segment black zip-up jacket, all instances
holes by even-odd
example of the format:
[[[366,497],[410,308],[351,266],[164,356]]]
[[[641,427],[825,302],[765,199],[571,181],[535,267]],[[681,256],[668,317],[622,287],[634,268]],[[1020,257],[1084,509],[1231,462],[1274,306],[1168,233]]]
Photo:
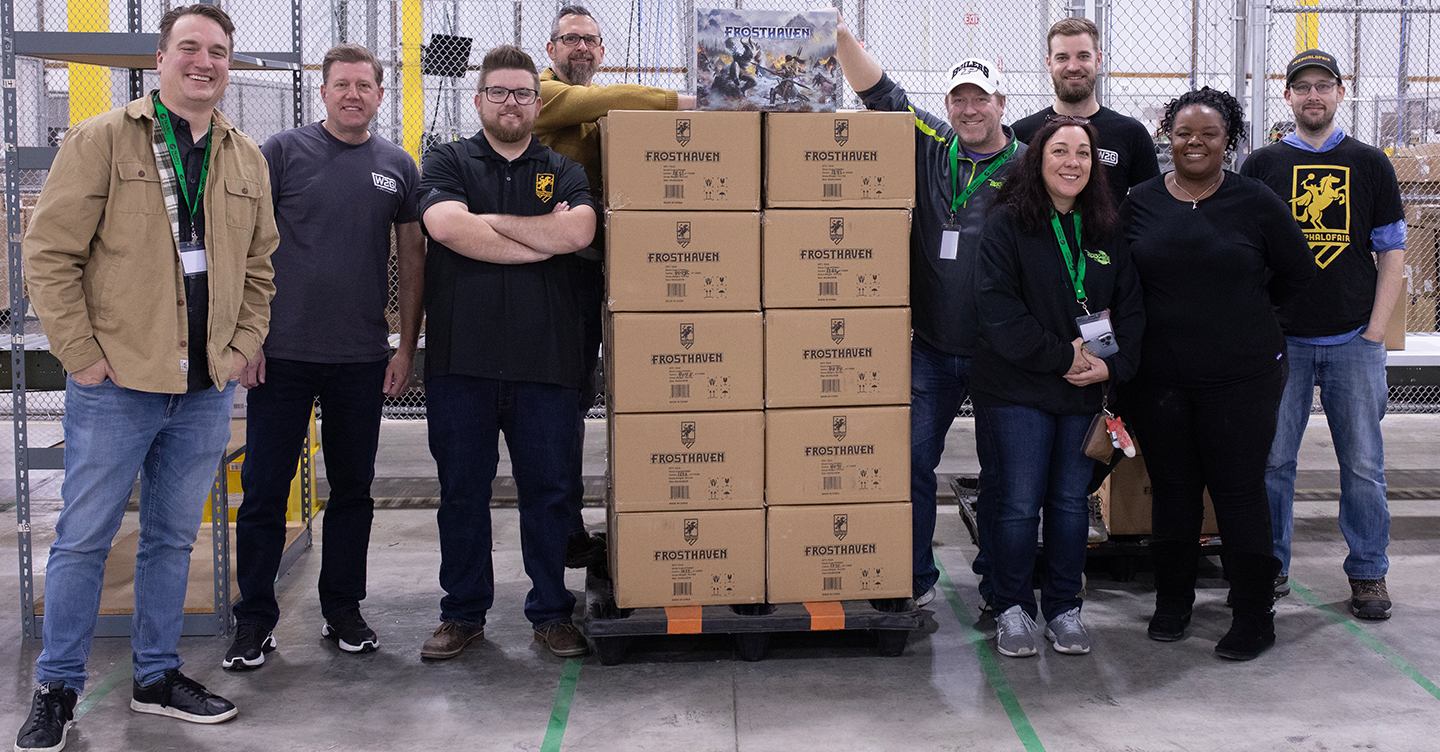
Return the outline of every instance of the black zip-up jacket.
[[[884,74],[878,84],[858,94],[868,109],[897,112],[909,111],[915,115],[917,202],[912,217],[910,249],[912,325],[915,336],[934,348],[953,355],[972,356],[979,336],[974,299],[975,272],[985,214],[1009,169],[1022,158],[1026,145],[1016,142],[1013,131],[1002,125],[1008,144],[1016,144],[1016,151],[953,216],[961,228],[956,259],[940,259],[943,226],[951,220],[951,205],[954,194],[949,159],[950,142],[957,137],[948,121],[912,106],[904,89]],[[960,150],[960,185],[964,186],[1003,152],[975,163]]]
[[[981,339],[972,364],[971,386],[974,403],[987,407],[1019,405],[1059,415],[1093,415],[1101,409],[1103,382],[1078,388],[1063,378],[1073,363],[1073,340],[1081,334],[1075,318],[1084,315],[1052,227],[1047,226],[1039,234],[1020,231],[1009,209],[996,207],[985,226],[977,275],[977,292]],[[1110,384],[1128,381],[1138,370],[1145,319],[1142,289],[1123,232],[1106,239],[1087,234],[1082,225],[1086,271],[1083,282],[1089,310],[1094,314],[1108,308],[1120,351],[1106,358]],[[1074,236],[1072,214],[1059,218],[1073,252],[1078,246]]]

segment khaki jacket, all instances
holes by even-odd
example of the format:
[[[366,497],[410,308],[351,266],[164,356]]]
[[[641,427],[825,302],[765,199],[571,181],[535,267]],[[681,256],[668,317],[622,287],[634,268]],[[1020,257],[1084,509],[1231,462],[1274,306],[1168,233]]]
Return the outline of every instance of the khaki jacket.
[[[550,67],[540,74],[542,108],[534,127],[534,134],[542,144],[580,164],[589,178],[592,196],[598,205],[602,204],[600,136],[598,120],[612,110],[677,110],[678,94],[674,91],[633,84],[575,86],[560,81]]]
[[[147,96],[70,128],[50,171],[22,246],[30,298],[48,337],[51,351],[69,373],[77,372],[106,357],[122,385],[138,391],[184,394],[188,377],[183,369],[189,336],[182,267],[165,204],[153,149],[154,105]],[[209,298],[209,317],[206,344],[211,380],[222,389],[230,375],[232,347],[251,359],[267,335],[274,276],[269,257],[278,244],[267,164],[255,143],[216,111],[212,120],[211,166],[204,195]]]

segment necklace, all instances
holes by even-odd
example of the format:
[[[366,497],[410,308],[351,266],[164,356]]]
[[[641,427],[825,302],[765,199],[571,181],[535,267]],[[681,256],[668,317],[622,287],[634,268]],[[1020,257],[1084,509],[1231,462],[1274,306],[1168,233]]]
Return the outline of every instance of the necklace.
[[[1198,209],[1198,201],[1205,197],[1220,181],[1223,177],[1223,170],[1212,183],[1204,189],[1198,197],[1193,195],[1180,184],[1177,177],[1172,175],[1172,179],[1176,187],[1184,193],[1192,202],[1192,210]]]

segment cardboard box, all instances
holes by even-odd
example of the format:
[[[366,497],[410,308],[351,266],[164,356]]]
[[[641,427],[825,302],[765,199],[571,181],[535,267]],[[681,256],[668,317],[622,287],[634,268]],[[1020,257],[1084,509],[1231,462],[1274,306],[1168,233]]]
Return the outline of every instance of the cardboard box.
[[[770,507],[766,510],[767,568],[767,600],[772,603],[784,603],[887,598],[907,598],[912,596],[912,534],[911,503],[902,503]]]
[[[630,513],[616,513],[612,507],[608,517],[609,564],[617,607],[626,608],[753,603],[763,602],[765,593],[765,510],[736,510]]]
[[[765,116],[765,183],[767,208],[816,208],[842,206],[853,208],[912,208],[916,201],[914,114],[849,110],[835,113],[770,113]]]
[[[761,411],[635,414],[613,414],[609,416],[609,466],[612,502],[618,512],[761,508],[764,502],[764,448],[765,416]]]
[[[710,310],[751,311],[760,310],[760,238],[761,214],[754,212],[648,212],[614,211],[607,213],[607,251],[606,275],[609,309],[615,311],[691,311]]]
[[[841,77],[836,57],[838,14],[835,10],[804,11],[740,9],[737,3],[735,8],[696,9],[696,55],[694,61],[698,110],[749,110],[806,112],[835,110],[835,93]]]
[[[765,308],[796,308],[880,306],[909,306],[909,255],[910,213],[902,209],[835,209],[772,210],[765,212],[761,234],[763,296]]]
[[[763,321],[761,313],[616,313],[607,317],[605,344],[608,407],[615,412],[676,412],[730,410],[757,410],[763,406]]]
[[[616,210],[723,210],[754,211],[760,209],[760,113],[752,112],[611,111],[602,122],[602,157],[606,206]]]
[[[1148,535],[1152,533],[1152,510],[1153,496],[1148,473],[1143,456],[1139,452],[1137,443],[1137,456],[1120,461],[1097,492],[1101,499],[1103,517],[1110,535]],[[1219,534],[1211,497],[1206,490],[1203,497],[1204,513],[1202,524],[1202,534],[1209,535]]]
[[[1440,182],[1440,143],[1428,143],[1402,149],[1394,153],[1390,158],[1396,173],[1397,181],[1403,185],[1407,183],[1433,183]]]
[[[841,405],[908,405],[910,401],[910,308],[852,308],[771,310],[766,312],[765,335],[766,407],[811,407]]]
[[[910,499],[910,407],[884,407],[766,410],[766,504],[784,505],[900,501]]]

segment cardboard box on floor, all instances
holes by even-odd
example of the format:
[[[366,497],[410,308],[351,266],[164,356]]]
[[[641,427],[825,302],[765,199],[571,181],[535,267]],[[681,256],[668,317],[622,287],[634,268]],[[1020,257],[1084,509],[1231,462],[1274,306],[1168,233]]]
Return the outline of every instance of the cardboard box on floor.
[[[904,209],[834,209],[766,210],[761,231],[763,296],[765,308],[868,307],[909,305],[909,251],[910,213]]]
[[[766,503],[772,505],[823,504],[898,501],[910,499],[910,408],[906,406],[766,410]]]
[[[765,601],[765,513],[763,509],[619,513],[612,504],[608,516],[609,565],[617,607],[626,608],[757,603]]]
[[[611,211],[607,213],[607,245],[606,280],[610,311],[756,311],[760,309],[760,240],[761,214],[754,212],[647,211]]]
[[[790,506],[773,506],[766,509],[767,601],[781,603],[911,597],[913,593],[912,570],[913,565],[911,503],[900,503]]]
[[[916,201],[914,114],[907,112],[852,111],[831,113],[766,113],[765,118],[765,206],[769,208],[833,207],[868,208],[912,208]]]
[[[1149,475],[1143,456],[1139,454],[1137,442],[1137,457],[1123,459],[1114,469],[1097,493],[1101,497],[1102,513],[1110,535],[1148,535],[1152,533],[1152,505],[1153,497]],[[1202,524],[1202,534],[1212,535],[1218,533],[1213,504],[1207,489],[1203,495],[1204,513]]]
[[[605,204],[613,210],[700,210],[755,211],[761,209],[760,112],[713,112],[615,111],[601,121]]]
[[[679,412],[725,410],[757,410],[763,407],[763,321],[761,313],[615,313],[607,316],[604,347],[607,375],[607,404],[614,412]]]
[[[765,416],[761,411],[623,414],[609,415],[609,463],[612,502],[618,512],[761,508],[764,502]]]
[[[765,311],[765,404],[767,408],[851,405],[908,405],[910,401],[910,308],[779,309]]]

